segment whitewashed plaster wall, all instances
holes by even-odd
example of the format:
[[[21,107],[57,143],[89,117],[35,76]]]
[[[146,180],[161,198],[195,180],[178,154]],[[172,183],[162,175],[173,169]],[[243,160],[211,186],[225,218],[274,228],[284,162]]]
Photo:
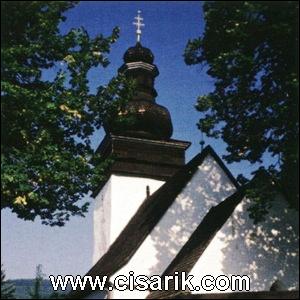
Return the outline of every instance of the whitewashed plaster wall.
[[[230,218],[223,226],[190,272],[195,277],[192,281],[194,285],[199,285],[200,279],[207,274],[212,275],[216,278],[219,275],[246,275],[250,277],[250,289],[253,291],[269,290],[273,282],[278,278],[288,289],[299,288],[299,212],[288,208],[287,202],[282,198],[278,197],[273,203],[273,205],[267,216],[265,221],[255,225],[249,215],[247,209],[250,205],[249,200],[245,199],[239,204]],[[205,289],[194,293],[206,293]],[[210,292],[219,292],[215,289]]]
[[[184,188],[156,226],[148,236],[134,255],[127,265],[112,276],[111,281],[118,275],[128,275],[130,271],[134,271],[134,275],[161,275],[166,268],[189,238],[200,223],[211,207],[216,205],[225,199],[235,191],[235,187],[225,173],[212,156],[208,155],[204,161]],[[149,292],[133,291],[120,291],[114,290],[112,294],[114,298],[144,298]]]
[[[145,199],[146,197],[146,187],[149,186],[150,192],[152,194],[165,182],[149,178],[145,178],[116,175],[111,175],[108,181],[95,198],[94,219],[94,239],[93,266],[109,248],[109,247],[119,235]]]

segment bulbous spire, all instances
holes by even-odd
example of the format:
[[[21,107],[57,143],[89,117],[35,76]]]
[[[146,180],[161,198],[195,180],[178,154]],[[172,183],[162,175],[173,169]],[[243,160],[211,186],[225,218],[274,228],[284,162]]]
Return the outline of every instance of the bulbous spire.
[[[124,54],[124,64],[120,67],[119,72],[123,74],[128,78],[134,79],[136,83],[136,88],[134,96],[127,104],[125,110],[120,114],[130,116],[131,121],[121,127],[114,127],[109,124],[106,127],[109,132],[116,135],[126,136],[149,139],[160,140],[169,140],[173,132],[173,128],[170,115],[168,109],[156,103],[155,98],[157,95],[154,85],[155,78],[159,73],[157,67],[153,63],[154,57],[150,49],[144,47],[138,42],[134,47],[130,47]]]
[[[141,33],[141,27],[145,25],[140,22],[144,19],[140,17],[140,10],[134,24],[137,26],[137,42],[135,46],[129,48],[124,55],[124,64],[119,68],[119,72],[123,74],[128,78],[134,79],[136,86],[135,94],[129,102],[121,114],[130,116],[132,121],[127,123],[120,128],[111,124],[107,124],[106,128],[108,132],[118,135],[157,140],[169,140],[173,132],[173,128],[169,111],[164,107],[154,102],[157,95],[154,85],[155,77],[158,76],[159,72],[155,64],[153,64],[154,56],[150,49],[143,47],[140,41]]]
[[[152,64],[154,60],[154,57],[150,49],[143,47],[140,42],[137,42],[135,46],[134,47],[130,47],[125,53],[124,55],[124,59],[125,63],[135,62],[140,61],[147,63]]]

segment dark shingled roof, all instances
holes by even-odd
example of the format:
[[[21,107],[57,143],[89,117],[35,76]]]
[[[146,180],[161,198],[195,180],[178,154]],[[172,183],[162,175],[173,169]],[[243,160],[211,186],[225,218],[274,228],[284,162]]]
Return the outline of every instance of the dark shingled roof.
[[[92,268],[86,275],[93,276],[105,276],[110,277],[129,262],[137,250],[174,201],[177,196],[191,179],[198,168],[203,162],[206,157],[210,155],[214,158],[235,186],[239,190],[238,183],[219,157],[210,146],[206,146],[203,151],[192,159],[189,163],[184,166],[171,178],[154,193],[144,201],[135,214],[108,250]],[[70,298],[82,298],[90,294],[93,291],[88,287],[83,291],[79,290],[71,292],[69,295]]]
[[[222,227],[231,215],[236,207],[241,201],[243,199],[246,186],[240,188],[232,195],[227,198],[219,204],[211,208],[197,228],[186,243],[181,249],[174,259],[161,276],[172,275],[177,271],[179,275],[184,271],[187,275],[192,269],[216,234]],[[170,281],[168,291],[154,291],[149,294],[147,298],[152,299],[165,298],[174,294],[177,293],[171,285],[174,281]]]

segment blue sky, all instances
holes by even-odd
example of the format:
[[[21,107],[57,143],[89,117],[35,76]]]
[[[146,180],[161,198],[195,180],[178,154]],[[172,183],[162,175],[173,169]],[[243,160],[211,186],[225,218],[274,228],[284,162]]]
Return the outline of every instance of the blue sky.
[[[145,25],[143,29],[142,44],[151,49],[155,57],[154,63],[158,66],[160,73],[156,80],[155,86],[158,93],[157,102],[167,107],[171,113],[174,129],[173,138],[191,141],[192,145],[187,152],[186,158],[187,162],[200,151],[199,142],[202,136],[196,126],[200,116],[194,107],[197,97],[207,93],[213,89],[213,79],[207,76],[201,66],[187,67],[183,60],[183,52],[188,39],[199,36],[204,31],[204,21],[200,2],[192,1],[181,2],[173,1],[131,1],[99,2],[83,1],[73,9],[66,13],[67,21],[60,26],[63,33],[73,28],[84,26],[92,37],[100,33],[109,36],[114,26],[120,26],[121,31],[119,40],[113,46],[108,59],[112,62],[106,69],[100,68],[91,70],[89,77],[91,91],[95,91],[98,85],[105,84],[117,73],[117,69],[123,64],[122,57],[127,48],[134,45],[136,41],[135,28],[132,23],[138,9],[142,10]],[[64,228],[54,228],[41,225],[39,220],[32,222],[20,220],[7,210],[2,211],[1,228],[2,246],[1,259],[8,278],[34,278],[35,266],[42,263],[44,273],[48,275],[72,275],[83,274],[91,267],[93,226],[92,221],[92,206],[91,204],[90,211],[85,218],[73,218]],[[248,162],[240,164],[232,164],[228,166],[235,176],[240,173],[249,174],[253,168]],[[205,138],[206,144],[210,144],[221,157],[225,153],[226,146],[222,140],[213,140]],[[97,146],[103,137],[102,132],[94,136],[92,145]]]

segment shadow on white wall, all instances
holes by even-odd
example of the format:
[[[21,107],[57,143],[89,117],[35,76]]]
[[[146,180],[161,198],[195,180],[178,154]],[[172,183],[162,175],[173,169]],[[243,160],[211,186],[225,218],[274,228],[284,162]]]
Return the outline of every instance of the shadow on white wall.
[[[112,280],[119,275],[126,275],[133,270],[135,275],[144,275],[148,276],[155,275],[161,275],[172,261],[180,250],[188,240],[200,223],[211,207],[216,205],[232,194],[235,190],[234,186],[218,163],[211,156],[207,156],[205,160],[197,170],[188,184],[183,189],[155,227],[145,240],[131,259],[128,264],[112,276]],[[148,292],[144,292],[134,291],[135,292],[126,291],[122,292],[114,291],[113,298],[142,298],[146,296]]]
[[[265,221],[255,225],[249,215],[247,209],[251,204],[249,199],[244,199],[237,207],[232,215],[217,234],[193,268],[190,273],[195,276],[193,284],[199,283],[199,279],[206,275],[211,275],[215,277],[222,275],[246,275],[250,277],[250,289],[253,291],[265,291],[269,290],[273,282],[278,279],[283,283],[286,289],[293,289],[298,288],[299,268],[299,245],[298,212],[289,208],[287,203],[283,198],[279,198],[273,201],[273,207],[271,208]],[[219,292],[216,288],[209,292]],[[207,291],[201,290],[200,292],[204,293]]]
[[[235,188],[223,171],[212,157],[208,156],[195,174],[190,182],[186,186],[182,192],[177,198],[161,221],[158,224],[151,233],[151,238],[156,250],[156,263],[151,268],[151,274],[162,274],[186,242],[208,212],[210,208],[218,204],[234,192]]]
[[[265,221],[255,225],[249,217],[247,209],[250,205],[250,201],[246,199],[241,204],[236,210],[224,228],[224,232],[222,254],[223,258],[222,265],[222,272],[226,274],[247,274],[251,279],[251,290],[269,290],[271,285],[276,279],[280,279],[287,288],[295,288],[298,286],[299,270],[299,241],[298,214],[295,210],[289,209],[286,201],[282,198],[277,198],[274,202]]]

